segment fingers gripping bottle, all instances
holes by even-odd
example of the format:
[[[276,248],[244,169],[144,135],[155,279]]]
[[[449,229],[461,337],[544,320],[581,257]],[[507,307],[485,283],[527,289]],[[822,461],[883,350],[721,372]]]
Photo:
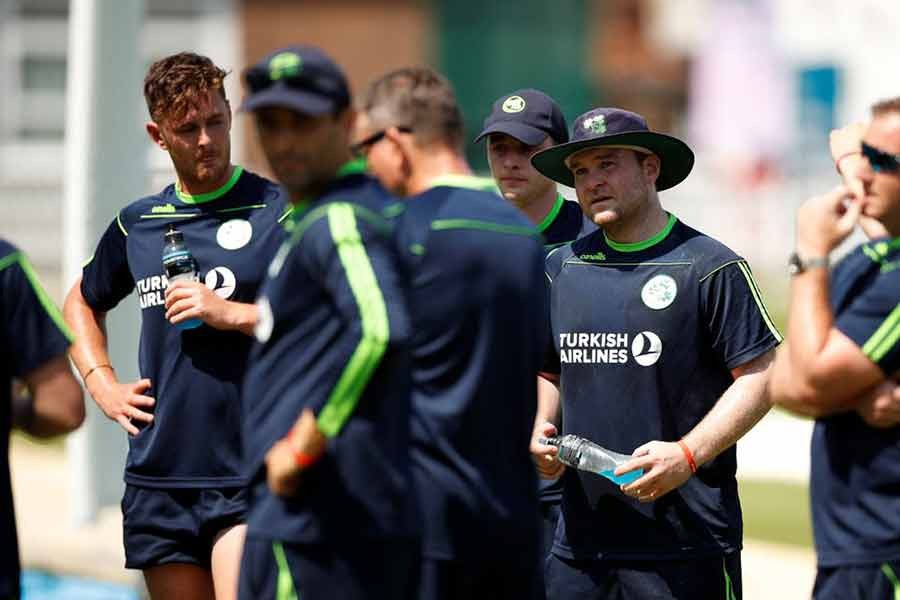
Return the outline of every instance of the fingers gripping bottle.
[[[615,452],[602,447],[584,438],[570,434],[561,437],[545,438],[540,439],[541,444],[556,446],[558,450],[557,458],[562,463],[580,470],[598,474],[618,484],[628,484],[642,476],[644,472],[641,468],[618,477],[614,475],[615,468],[633,458],[631,456]]]
[[[174,225],[170,225],[165,235],[165,242],[162,253],[162,261],[166,277],[169,283],[181,280],[195,281],[199,279],[197,264],[184,242],[182,233],[176,229]],[[174,326],[180,330],[187,330],[199,327],[202,323],[201,319],[194,318],[179,323]]]

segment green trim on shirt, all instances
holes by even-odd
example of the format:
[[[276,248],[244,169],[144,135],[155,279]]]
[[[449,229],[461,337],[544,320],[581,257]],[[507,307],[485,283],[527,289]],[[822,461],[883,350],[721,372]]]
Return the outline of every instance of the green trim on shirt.
[[[647,249],[661,242],[667,237],[674,227],[677,222],[677,218],[673,214],[669,214],[668,220],[663,229],[652,237],[644,241],[629,243],[618,243],[608,237],[605,230],[603,234],[606,242],[611,248],[623,253],[636,252]]]
[[[330,231],[359,312],[362,330],[362,336],[317,419],[320,430],[327,438],[336,436],[350,417],[386,350],[390,335],[388,316],[382,292],[359,232],[353,207],[346,204],[333,204],[327,207],[327,215]]]
[[[235,166],[231,176],[227,182],[219,188],[211,192],[194,195],[188,194],[181,189],[181,182],[177,181],[175,185],[176,196],[183,202],[189,204],[200,204],[209,202],[217,199],[228,193],[236,184],[243,172],[243,167],[239,166]]]
[[[14,252],[0,259],[0,272],[14,264],[19,264],[33,290],[44,310],[60,331],[67,339],[70,343],[74,342],[74,336],[66,324],[59,310],[54,303],[49,297],[41,285],[34,270],[25,255],[20,252]]]
[[[538,231],[542,233],[550,226],[557,217],[564,204],[565,200],[561,195],[557,195],[554,205],[550,211],[541,222],[537,226]]]

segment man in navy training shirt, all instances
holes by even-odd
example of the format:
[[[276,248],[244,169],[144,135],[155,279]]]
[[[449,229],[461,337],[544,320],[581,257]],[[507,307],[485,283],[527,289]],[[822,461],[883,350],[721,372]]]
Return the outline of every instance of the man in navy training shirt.
[[[530,162],[531,156],[536,152],[570,140],[564,115],[558,104],[550,97],[539,90],[521,89],[505,95],[495,101],[491,114],[485,119],[483,129],[474,141],[487,140],[486,148],[488,161],[492,175],[503,197],[521,210],[537,228],[541,234],[547,252],[596,230],[596,226],[584,216],[577,202],[568,202],[557,190],[557,184],[537,171]],[[540,510],[543,522],[543,545],[542,559],[549,555],[558,520],[562,491],[562,481],[539,479]],[[543,378],[538,378],[538,403],[558,403],[558,390]]]
[[[159,193],[130,203],[115,216],[66,299],[65,317],[77,336],[71,355],[92,397],[106,414],[130,434],[122,510],[127,568],[142,569],[152,598],[184,597],[229,599],[235,597],[246,510],[245,481],[241,471],[240,390],[258,311],[253,303],[265,268],[285,234],[278,221],[288,207],[277,185],[230,163],[231,112],[222,83],[226,73],[207,58],[187,52],[165,57],[151,66],[144,81],[144,94],[152,121],[145,126],[152,140],[170,156],[178,180]],[[105,314],[136,288],[141,309],[140,364],[141,381],[119,382],[111,364],[104,327]],[[161,259],[167,229],[175,226],[199,266],[199,281],[180,280],[168,285]],[[181,329],[184,323],[200,319],[200,327]]]
[[[817,418],[812,440],[811,499],[818,568],[813,594],[816,599],[890,599],[900,592],[900,498],[895,490],[900,477],[900,433],[896,418],[886,422],[871,418],[871,398],[878,395],[879,385],[900,375],[900,144],[900,97],[873,105],[872,118],[854,151],[866,161],[857,173],[859,188],[841,186],[822,196],[808,200],[797,211],[796,249],[790,260],[792,279],[789,318],[789,341],[779,354],[772,382],[773,400],[792,411]],[[828,254],[851,233],[859,221],[875,220],[887,235],[859,245],[828,273]]]
[[[451,86],[444,77],[427,68],[403,68],[380,77],[369,87],[356,147],[367,156],[370,169],[394,192],[409,197],[399,223],[400,251],[412,276],[410,309],[413,337],[412,457],[415,480],[424,522],[420,599],[531,598],[541,587],[537,575],[540,536],[535,469],[527,451],[536,407],[536,378],[543,353],[545,297],[542,269],[543,248],[538,233],[524,215],[472,175],[462,152],[464,137],[462,118]]]
[[[747,263],[719,242],[687,226],[662,208],[657,193],[681,183],[693,167],[693,152],[679,139],[649,130],[642,116],[616,108],[596,108],[576,118],[571,141],[534,154],[531,161],[540,172],[560,183],[575,187],[581,207],[602,229],[552,252],[547,259],[553,344],[546,372],[559,382],[564,419],[561,434],[575,434],[633,458],[616,470],[616,475],[643,470],[639,478],[623,487],[595,474],[565,469],[555,460],[556,448],[539,444],[537,438],[556,435],[557,407],[541,406],[532,447],[544,477],[564,476],[562,512],[546,573],[549,598],[739,598],[741,594],[740,553],[743,527],[737,490],[735,444],[770,408],[766,387],[774,347],[782,340],[767,314]]]
[[[271,264],[258,301],[260,320],[244,391],[245,468],[251,486],[247,541],[241,567],[240,597],[245,600],[414,598],[418,565],[418,526],[409,463],[409,332],[404,281],[399,270],[391,223],[382,215],[395,201],[376,180],[365,174],[365,164],[350,159],[349,140],[355,117],[347,82],[341,69],[316,47],[298,46],[273,52],[244,73],[248,93],[241,110],[252,112],[263,151],[275,174],[289,192],[292,209],[289,240],[282,245]]]
[[[522,211],[542,234],[547,251],[565,244],[596,230],[596,226],[586,218],[577,202],[568,202],[557,190],[557,184],[537,171],[529,161],[535,152],[569,141],[569,136],[565,119],[559,106],[551,97],[536,89],[521,89],[505,95],[495,101],[492,112],[484,121],[484,127],[474,141],[487,140],[486,149],[489,167],[502,196]]]
[[[20,570],[12,493],[8,461],[9,435],[12,427],[38,437],[48,437],[73,431],[82,423],[85,413],[82,392],[72,373],[66,356],[72,337],[59,312],[39,283],[31,265],[23,253],[6,241],[0,239],[0,360],[0,443],[3,463],[0,467],[0,600],[17,600],[20,596]],[[24,385],[13,385],[19,379]]]

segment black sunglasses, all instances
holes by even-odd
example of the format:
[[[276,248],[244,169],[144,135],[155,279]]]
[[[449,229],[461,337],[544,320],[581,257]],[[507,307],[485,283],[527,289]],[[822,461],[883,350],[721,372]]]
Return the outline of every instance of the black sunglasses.
[[[861,146],[861,152],[869,162],[872,169],[877,173],[895,173],[900,172],[900,155],[896,155],[885,152],[862,141]]]
[[[386,128],[373,133],[362,140],[356,143],[351,146],[351,152],[357,156],[364,156],[373,145],[385,137],[389,128]],[[412,128],[403,126],[396,128],[398,132],[408,134],[413,132]]]

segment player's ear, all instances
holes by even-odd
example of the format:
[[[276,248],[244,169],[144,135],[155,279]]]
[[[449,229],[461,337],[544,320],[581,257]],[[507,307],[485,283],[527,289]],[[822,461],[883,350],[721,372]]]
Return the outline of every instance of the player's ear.
[[[647,154],[642,157],[641,165],[645,178],[649,184],[655,185],[655,183],[659,176],[661,168],[661,163],[659,157],[654,154]]]
[[[162,135],[161,130],[158,124],[152,121],[146,123],[145,127],[146,131],[153,142],[163,150],[168,150],[167,144]]]

